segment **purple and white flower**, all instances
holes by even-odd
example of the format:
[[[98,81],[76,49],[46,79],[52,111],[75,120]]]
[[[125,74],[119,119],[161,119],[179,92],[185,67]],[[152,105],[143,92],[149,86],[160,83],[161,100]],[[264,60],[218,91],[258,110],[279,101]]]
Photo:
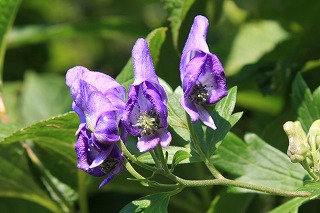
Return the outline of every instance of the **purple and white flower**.
[[[180,102],[182,106],[190,116],[193,123],[194,122],[199,119],[206,125],[213,129],[217,129],[211,116],[204,107],[203,104],[214,104],[228,94],[226,87],[226,80],[223,67],[217,56],[214,54],[210,53],[206,40],[207,31],[209,25],[206,17],[199,15],[195,17],[195,18],[185,45],[183,51],[180,63],[180,76],[182,83],[182,87],[185,95],[182,97]]]
[[[134,83],[130,86],[129,91],[128,98],[123,115],[122,122],[128,132],[129,133],[134,136],[140,136],[137,145],[138,149],[142,152],[148,151],[156,147],[159,143],[163,147],[167,147],[170,143],[172,138],[170,133],[167,129],[168,125],[167,120],[168,113],[166,105],[167,99],[166,93],[160,84],[157,76],[155,72],[151,56],[149,50],[148,43],[143,39],[138,39],[135,44],[132,51],[132,57],[134,68]]]
[[[116,142],[120,140],[119,129],[119,125],[125,105],[125,88],[118,83],[111,77],[102,73],[90,71],[84,67],[78,66],[68,70],[66,77],[66,83],[70,88],[71,95],[74,100],[72,106],[74,110],[78,115],[80,119],[80,124],[76,134],[78,136],[75,148],[78,160],[77,167],[94,176],[107,176],[105,180],[99,185],[101,187],[106,184],[116,175],[122,171],[122,164],[124,157],[122,152]]]

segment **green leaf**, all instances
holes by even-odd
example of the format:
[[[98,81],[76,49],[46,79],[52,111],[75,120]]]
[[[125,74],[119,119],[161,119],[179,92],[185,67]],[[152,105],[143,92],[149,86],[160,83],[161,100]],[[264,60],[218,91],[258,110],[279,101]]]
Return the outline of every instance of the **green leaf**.
[[[307,133],[309,129],[309,128],[314,121],[320,118],[320,87],[319,87],[315,90],[313,94],[311,92],[307,85],[299,73],[297,75],[293,82],[292,89],[292,99],[296,109],[297,109],[298,119],[301,123],[303,128]]]
[[[33,202],[48,209],[53,212],[60,212],[62,211],[47,195],[37,184],[32,176],[28,165],[28,160],[26,155],[24,151],[19,143],[13,144],[5,144],[1,143],[0,146],[0,178],[1,182],[0,187],[0,197],[21,199]]]
[[[252,200],[254,196],[253,194],[240,194],[228,193],[224,191],[215,197],[215,198],[211,203],[209,208],[206,213],[217,213],[221,212],[226,213],[233,213],[235,212],[240,213],[244,213],[248,212],[249,205]],[[232,199],[232,205],[229,204]]]
[[[157,194],[149,195],[133,201],[120,210],[120,213],[130,213],[135,212],[154,213],[164,213],[168,212],[167,209],[170,197],[168,193],[159,193]]]
[[[307,175],[306,171],[298,164],[293,164],[285,154],[269,145],[260,138],[254,134],[249,134],[245,135],[245,142],[235,135],[230,132],[217,149],[216,151],[216,155],[211,158],[211,161],[218,167],[231,174],[239,177],[237,180],[251,184],[275,188],[282,190],[294,190],[303,185],[303,180]],[[237,189],[233,188],[233,191],[244,191],[241,189]]]
[[[72,99],[68,88],[65,84],[65,78],[60,76],[51,74],[39,75],[29,72],[25,76],[25,80],[23,84],[21,101],[21,105],[22,117],[25,124],[30,124],[40,120],[54,116],[69,111],[71,108]]]
[[[216,148],[218,142],[222,141],[223,139],[230,130],[241,117],[242,116],[242,112],[232,114],[236,103],[237,87],[233,87],[228,91],[228,95],[222,99],[215,105],[215,109],[212,111],[211,115],[216,125],[217,129],[215,130],[201,124],[201,122],[196,122],[194,126],[202,147],[207,156],[211,156],[214,152]]]
[[[2,73],[4,57],[6,46],[6,37],[8,32],[12,25],[17,11],[20,4],[21,0],[0,0],[0,79],[2,79]]]
[[[192,156],[189,152],[182,150],[178,150],[174,155],[172,161],[172,168],[173,168],[179,164],[181,162],[186,159],[190,158]]]
[[[61,181],[69,185],[75,189],[77,186],[76,178],[77,180],[77,171],[76,167],[77,161],[74,149],[74,144],[77,138],[74,136],[79,124],[79,120],[77,116],[74,112],[71,112],[42,121],[22,129],[0,140],[0,144],[11,144],[15,142],[27,140],[32,140],[35,144],[38,152],[37,153],[42,162],[51,173]]]
[[[196,0],[165,0],[165,4],[166,8],[169,12],[169,18],[172,34],[174,47],[178,50],[178,45],[179,31],[182,23],[187,13],[195,1]]]
[[[150,33],[148,35],[146,38],[147,42],[148,40],[150,52],[152,57],[154,66],[156,67],[159,59],[160,51],[162,45],[166,37],[166,32],[167,28],[162,27],[154,30]],[[134,73],[132,60],[131,57],[123,69],[117,77],[116,80],[126,88],[128,89],[129,87],[133,82],[134,77]]]
[[[311,193],[310,199],[315,199],[319,197],[320,193],[320,182],[317,182],[313,183],[308,183],[305,185],[297,189],[297,191],[307,191]]]
[[[260,59],[264,55],[275,48],[277,44],[283,41],[289,37],[288,33],[275,21],[256,21],[254,22],[250,22],[242,25],[241,28],[235,37],[229,56],[225,64],[226,75],[232,75],[236,73],[244,66],[248,64],[254,63]]]
[[[193,156],[191,153],[190,149],[188,148],[174,146],[170,146],[163,149],[164,156],[167,152],[168,156],[168,162],[169,164],[172,162],[177,161],[179,161],[175,163],[185,163],[198,162],[202,160],[196,156]],[[149,152],[147,152],[142,154],[137,157],[138,160],[144,163],[150,164],[154,164],[153,158],[151,156]],[[175,153],[180,152],[177,154]],[[179,159],[174,159],[177,158]]]
[[[188,126],[186,114],[185,110],[184,110],[180,104],[180,98],[182,97],[183,93],[182,88],[178,86],[174,92],[170,91],[166,91],[168,98],[167,109],[168,107],[168,119],[169,129],[172,135],[174,141],[183,146],[188,146],[190,142],[190,132]]]
[[[267,213],[282,213],[286,212],[291,213],[296,213],[298,212],[298,208],[304,203],[308,201],[308,198],[304,198],[296,197],[298,198],[294,198],[281,205],[270,211]]]

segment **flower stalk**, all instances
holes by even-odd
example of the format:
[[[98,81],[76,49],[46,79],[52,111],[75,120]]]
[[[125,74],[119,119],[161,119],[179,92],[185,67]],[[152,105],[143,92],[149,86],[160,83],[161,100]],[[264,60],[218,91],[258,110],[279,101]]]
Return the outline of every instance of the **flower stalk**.
[[[189,116],[187,116],[189,131],[190,129],[191,140],[193,143],[194,147],[195,147],[197,152],[213,176],[217,179],[221,179],[225,178],[223,176],[215,167],[209,160],[206,156],[204,152],[202,150],[200,144],[200,142],[195,132]]]

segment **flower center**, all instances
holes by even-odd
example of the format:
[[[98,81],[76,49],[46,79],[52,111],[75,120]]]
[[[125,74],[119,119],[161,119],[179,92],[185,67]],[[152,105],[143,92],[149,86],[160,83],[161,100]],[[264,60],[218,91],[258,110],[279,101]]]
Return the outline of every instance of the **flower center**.
[[[190,94],[188,98],[193,102],[197,104],[202,104],[206,102],[208,98],[209,95],[208,92],[206,85],[202,85],[201,83],[197,83],[193,88],[193,89]]]
[[[141,135],[150,135],[160,128],[160,118],[158,114],[153,110],[149,110],[151,111],[148,113],[145,112],[140,114],[140,115],[137,122],[138,123],[133,126],[139,127],[137,128],[141,129]]]
[[[100,168],[103,173],[108,174],[114,169],[119,162],[119,159],[111,158],[106,158],[103,163],[99,165]]]

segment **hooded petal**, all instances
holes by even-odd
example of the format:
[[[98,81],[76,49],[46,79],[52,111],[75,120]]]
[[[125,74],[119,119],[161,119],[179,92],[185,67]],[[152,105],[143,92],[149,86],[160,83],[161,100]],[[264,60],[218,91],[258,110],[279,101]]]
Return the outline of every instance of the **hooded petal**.
[[[94,135],[99,143],[112,142],[116,142],[120,140],[118,123],[119,125],[119,120],[116,120],[115,115],[116,117],[116,115],[114,111],[109,111],[111,112],[106,112],[102,115],[99,118],[95,128]]]
[[[167,98],[166,94],[164,90],[160,84],[157,76],[155,72],[154,67],[148,45],[147,41],[141,38],[136,41],[136,42],[133,48],[132,53],[132,57],[134,68],[134,85],[139,85],[143,82],[146,81],[150,82],[155,85],[155,86],[161,94],[162,98],[166,100]]]
[[[98,90],[104,94],[112,92],[118,95],[118,97],[124,101],[125,99],[125,88],[122,86],[116,81],[111,77],[103,73],[90,71],[87,68],[79,66],[76,66],[76,67],[69,69],[66,75],[66,84],[70,87],[72,94],[72,96],[75,100],[75,97],[79,94],[80,90],[80,85],[79,81],[81,80],[85,81],[90,85],[94,86]]]
[[[147,41],[141,38],[136,41],[136,42],[133,48],[132,53],[132,57],[134,68],[134,85],[138,85],[145,81],[148,81],[154,83],[159,84],[158,78],[156,75],[153,64],[151,54],[150,54],[148,45]]]
[[[206,37],[209,24],[207,18],[203,16],[199,15],[195,17],[194,22],[191,28],[188,38],[184,47],[180,63],[180,73],[181,81],[182,81],[185,74],[186,67],[189,62],[197,53],[201,51],[207,53],[209,53],[209,49],[207,44],[206,41]]]

